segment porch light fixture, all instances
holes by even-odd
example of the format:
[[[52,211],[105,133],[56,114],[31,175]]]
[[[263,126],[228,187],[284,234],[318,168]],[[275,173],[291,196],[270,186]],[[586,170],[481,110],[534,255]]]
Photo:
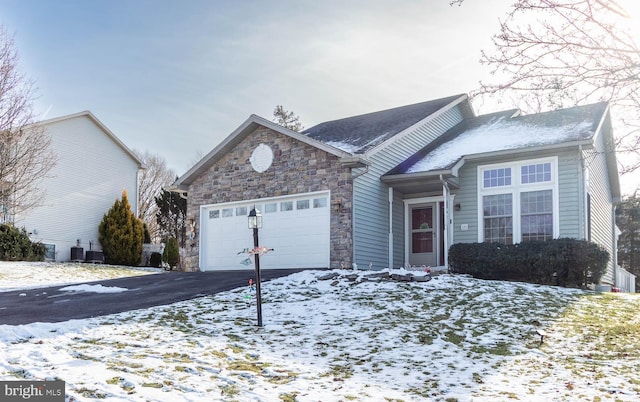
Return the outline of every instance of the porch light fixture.
[[[259,210],[256,210],[254,205],[248,216],[248,228],[253,230],[254,246],[254,256],[256,280],[256,290],[257,312],[258,327],[263,327],[262,319],[261,298],[261,278],[258,247],[259,247],[259,241],[258,232],[261,227],[262,229],[262,216]]]
[[[338,199],[339,200],[334,201],[332,204],[334,211],[338,213],[342,211],[342,201]]]
[[[458,203],[454,205],[455,212],[456,211],[460,211],[461,209],[461,204]]]

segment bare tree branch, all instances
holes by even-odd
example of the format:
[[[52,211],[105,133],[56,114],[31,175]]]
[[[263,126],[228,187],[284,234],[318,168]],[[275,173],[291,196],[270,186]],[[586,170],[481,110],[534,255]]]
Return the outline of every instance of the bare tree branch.
[[[480,88],[471,94],[472,98],[495,97],[512,101],[525,112],[534,112],[602,101],[610,102],[614,121],[618,153],[625,162],[620,169],[622,173],[640,168],[640,54],[638,44],[629,29],[629,14],[618,0],[515,0],[510,10],[500,25],[500,32],[493,37],[493,51],[481,53],[481,62],[491,68],[493,78],[487,82],[481,82]],[[462,4],[462,0],[450,3]]]
[[[144,152],[133,150],[137,157],[142,161],[146,168],[140,174],[139,180],[138,211],[138,218],[142,220],[146,224],[153,241],[160,241],[162,231],[155,216],[159,210],[154,198],[161,196],[163,187],[167,187],[175,180],[176,176],[175,172],[167,167],[165,159],[157,155],[152,154],[148,151]]]
[[[57,157],[51,147],[51,140],[41,125],[34,123],[32,104],[35,94],[32,83],[18,69],[18,55],[14,48],[14,40],[1,25],[0,27],[0,208],[0,221],[5,222],[13,222],[15,217],[41,204],[46,194],[41,187],[42,180],[48,177],[50,170],[56,165]]]

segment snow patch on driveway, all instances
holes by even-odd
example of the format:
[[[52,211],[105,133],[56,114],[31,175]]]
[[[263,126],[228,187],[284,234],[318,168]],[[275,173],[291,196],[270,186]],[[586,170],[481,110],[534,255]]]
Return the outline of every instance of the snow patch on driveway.
[[[64,287],[59,289],[60,291],[79,292],[105,293],[118,293],[123,292],[129,289],[118,287],[106,287],[100,284],[96,285],[80,284],[82,285],[75,285]]]

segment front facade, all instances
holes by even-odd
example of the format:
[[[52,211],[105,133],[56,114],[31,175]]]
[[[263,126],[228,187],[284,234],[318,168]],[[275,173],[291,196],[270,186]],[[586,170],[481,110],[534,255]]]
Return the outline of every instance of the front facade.
[[[121,197],[122,191],[126,189],[133,212],[137,211],[138,174],[143,165],[128,148],[90,112],[86,111],[75,114],[52,119],[38,123],[51,139],[51,146],[57,157],[57,163],[43,182],[43,189],[46,193],[44,201],[41,206],[15,217],[15,225],[26,229],[32,241],[38,241],[48,246],[49,253],[46,259],[60,261],[69,261],[71,257],[71,247],[81,246],[84,251],[101,249],[98,239],[98,226],[104,215],[117,199]]]
[[[420,229],[420,223],[425,221],[420,204],[416,212],[412,207],[404,210],[408,222],[401,230],[406,236],[404,260],[412,264],[443,265],[449,244],[464,242],[500,242],[508,244],[531,240],[544,240],[566,237],[589,240],[601,245],[610,253],[611,259],[603,283],[614,285],[616,272],[615,204],[621,200],[609,111],[605,103],[586,106],[526,116],[510,111],[468,119],[445,134],[442,143],[430,144],[402,165],[395,168],[382,177],[382,181],[401,194],[405,205],[414,205],[420,201],[429,201],[428,222],[435,221],[434,229]],[[416,258],[416,251],[425,251],[429,261]],[[427,188],[431,183],[433,191],[414,195],[414,191]]]
[[[277,258],[265,257],[260,264],[265,268],[323,268],[348,263],[352,252],[351,221],[352,180],[350,166],[361,163],[338,149],[312,140],[256,116],[251,117],[176,183],[188,192],[187,216],[191,223],[190,241],[187,247],[187,269],[209,270],[243,268],[246,256],[240,252],[246,248],[253,248],[252,232],[247,228],[247,215],[254,207],[263,214],[264,227],[260,232],[261,245],[274,249]]]
[[[324,268],[355,267],[361,269],[412,266],[446,267],[448,247],[453,243],[492,241],[508,243],[566,237],[591,240],[604,246],[613,257],[603,283],[616,284],[614,207],[620,196],[608,105],[604,103],[522,117],[514,110],[476,117],[465,94],[323,123],[297,134],[254,115],[175,183],[177,189],[188,194],[188,216],[193,222],[188,267],[199,270],[252,268],[238,252],[253,246],[246,216],[254,206],[263,213],[264,225],[260,232],[261,245],[275,250],[261,260],[261,266],[269,268]]]

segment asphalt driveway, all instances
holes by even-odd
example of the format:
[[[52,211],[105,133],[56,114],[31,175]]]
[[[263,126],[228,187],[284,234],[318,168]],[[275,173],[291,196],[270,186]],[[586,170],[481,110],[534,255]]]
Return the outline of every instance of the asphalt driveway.
[[[0,292],[0,324],[14,325],[27,324],[35,322],[59,322],[75,319],[81,319],[140,309],[182,301],[213,294],[243,286],[248,286],[248,279],[255,279],[254,270],[236,270],[232,271],[196,272],[172,272],[83,283],[94,285],[100,284],[106,287],[125,287],[127,291],[116,293],[73,292],[61,291],[62,286],[4,292]],[[262,281],[289,275],[300,270],[261,270]]]

